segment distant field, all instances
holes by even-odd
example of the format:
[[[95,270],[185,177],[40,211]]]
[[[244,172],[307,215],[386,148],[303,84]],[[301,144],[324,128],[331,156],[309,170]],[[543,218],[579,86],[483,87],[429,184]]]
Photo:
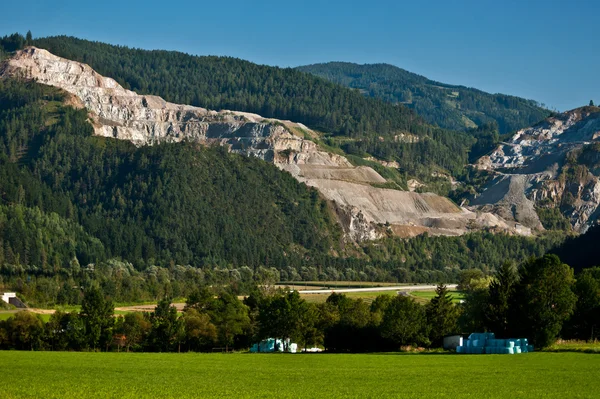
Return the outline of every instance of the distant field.
[[[308,289],[331,288],[368,288],[394,286],[409,285],[404,283],[371,282],[342,281],[301,281],[299,282],[284,282],[276,284],[282,287],[292,287],[297,290]]]
[[[0,312],[0,320],[6,320],[13,316],[14,316],[15,312]],[[51,314],[38,314],[44,322],[48,322],[50,318]]]
[[[142,311],[152,311],[157,303],[149,302],[142,302],[138,304],[124,303],[115,304],[115,308],[114,315],[124,315],[131,312]],[[365,292],[355,292],[343,293],[348,297],[354,299],[362,299],[367,302],[373,302],[378,295],[397,295],[397,291],[375,291],[371,292],[367,291]],[[409,291],[418,303],[425,303],[435,296],[435,291],[416,291]],[[323,294],[302,294],[302,298],[311,303],[324,303],[330,295],[325,289]],[[79,312],[81,307],[78,305],[71,305],[67,306],[58,306],[54,309],[65,312]],[[450,291],[453,297],[455,303],[464,298],[464,293],[457,291]],[[14,315],[14,311],[0,311],[0,320],[5,320]],[[174,305],[181,311],[185,303],[185,299],[179,297]],[[41,314],[42,319],[47,322],[50,318],[50,314]]]
[[[547,351],[564,352],[574,352],[595,353],[600,354],[600,342],[596,341],[595,342],[577,341],[565,341],[559,340],[556,344],[552,345]]]
[[[373,292],[357,292],[343,293],[348,297],[354,299],[362,299],[367,302],[373,302],[377,296],[384,295],[397,295],[397,291],[375,291]],[[410,295],[415,298],[416,301],[420,303],[426,303],[436,296],[435,291],[410,291]],[[329,295],[325,294],[302,294],[302,298],[313,303],[322,303],[326,301]],[[450,291],[453,298],[453,302],[457,303],[464,298],[464,294],[459,291]]]
[[[378,292],[356,292],[344,293],[343,295],[353,299],[362,299],[367,302],[373,302],[377,296],[384,295],[397,295],[396,291],[380,291]],[[308,302],[315,303],[324,303],[330,295],[324,294],[302,294],[302,298]]]
[[[301,355],[235,354],[137,354],[113,353],[26,352],[0,352],[0,363],[10,366],[10,373],[0,380],[0,391],[3,399],[41,397],[46,398],[254,398],[481,398],[594,398],[600,391],[600,356],[580,353],[535,353],[520,355],[442,355],[406,354],[340,355],[318,354]]]
[[[14,312],[0,311],[0,321],[2,320],[6,320],[14,315]]]
[[[437,292],[433,291],[412,291],[411,294],[413,296],[424,301],[428,301],[435,297]],[[460,300],[464,299],[464,293],[460,291],[449,291],[452,297],[454,303],[458,303]]]

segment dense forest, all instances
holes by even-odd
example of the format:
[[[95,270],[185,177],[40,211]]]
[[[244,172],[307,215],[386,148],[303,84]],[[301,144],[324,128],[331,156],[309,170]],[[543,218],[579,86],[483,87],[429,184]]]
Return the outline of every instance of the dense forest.
[[[375,156],[382,159],[399,162],[402,171],[428,182],[433,171],[459,175],[468,161],[469,150],[479,141],[479,136],[437,128],[430,125],[409,108],[362,96],[359,92],[294,69],[265,66],[229,57],[194,56],[172,51],[148,51],[60,36],[35,39],[32,43],[57,55],[88,64],[101,74],[114,78],[123,86],[139,93],[158,95],[172,102],[189,104],[217,110],[228,109],[257,113],[264,116],[300,122],[323,133],[327,144],[342,148],[349,153]],[[11,49],[27,44],[25,39],[6,47]],[[404,136],[418,138],[405,140]]]
[[[93,136],[85,111],[63,106],[61,91],[37,84],[6,80],[0,82],[0,255],[1,285],[18,289],[31,304],[76,303],[82,299],[73,286],[87,286],[94,281],[119,301],[159,298],[167,292],[175,296],[186,296],[195,285],[234,283],[241,293],[250,285],[266,281],[341,280],[423,282],[456,281],[463,269],[478,268],[490,273],[506,259],[518,261],[529,256],[539,256],[562,240],[562,235],[548,234],[538,239],[481,233],[475,233],[460,237],[420,237],[410,240],[389,238],[377,243],[349,244],[341,240],[341,232],[328,207],[315,190],[308,188],[274,166],[258,160],[227,153],[224,149],[203,147],[190,143],[169,144],[137,148],[127,142]]]
[[[334,247],[340,235],[325,203],[320,200],[316,191],[308,188],[270,164],[254,159],[230,154],[221,147],[209,148],[186,143],[143,147],[138,149],[128,142],[95,138],[85,111],[64,107],[56,99],[61,96],[56,90],[34,84],[8,80],[0,83],[0,143],[2,167],[2,198],[5,203],[39,208],[45,212],[53,212],[77,222],[107,245],[110,255],[164,262],[170,260],[183,264],[227,256],[237,264],[280,263],[283,255],[278,248],[288,248],[290,258],[297,252],[314,250],[325,253]],[[298,251],[291,251],[290,245],[298,247]]]
[[[589,229],[586,233],[578,236],[569,237],[564,243],[553,250],[552,253],[557,255],[566,262],[573,267],[577,272],[587,268],[600,265],[600,261],[598,257],[598,251],[597,246],[600,241],[600,225],[595,225]]]
[[[465,130],[489,124],[496,124],[500,134],[506,134],[534,124],[549,116],[550,112],[535,101],[502,94],[490,94],[473,88],[451,85],[433,81],[389,64],[380,64],[362,65],[340,62],[327,63],[303,66],[297,69],[345,86],[359,90],[368,97],[380,99],[389,103],[402,105],[412,109],[430,123],[446,129]]]

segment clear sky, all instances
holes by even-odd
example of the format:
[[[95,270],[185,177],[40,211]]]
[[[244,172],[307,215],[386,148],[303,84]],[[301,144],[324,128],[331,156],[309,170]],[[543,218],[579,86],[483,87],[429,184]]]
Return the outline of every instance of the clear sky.
[[[561,111],[587,104],[591,99],[600,104],[600,0],[414,0],[407,2],[399,0],[244,1],[240,0],[218,1],[151,1],[127,0],[81,1],[62,0],[48,1],[29,0],[25,2],[4,1],[0,8],[0,35],[31,30],[35,37],[61,34],[141,48],[177,50],[200,55],[228,55],[264,64],[283,66],[295,66],[328,61],[347,61],[361,63],[389,63],[445,83],[460,84],[492,92],[500,92],[534,99]]]

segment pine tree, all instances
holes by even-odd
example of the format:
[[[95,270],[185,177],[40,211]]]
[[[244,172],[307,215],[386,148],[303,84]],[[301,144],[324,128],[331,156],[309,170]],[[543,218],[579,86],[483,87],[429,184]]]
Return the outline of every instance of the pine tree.
[[[452,303],[452,297],[448,291],[447,287],[443,284],[439,284],[436,290],[436,295],[426,307],[427,321],[431,329],[430,332],[430,339],[433,346],[441,346],[444,336],[456,332],[459,313],[459,309]]]
[[[31,31],[29,30],[26,35],[26,38],[25,43],[27,46],[32,45],[33,40]]]
[[[518,281],[518,276],[514,266],[509,262],[505,262],[500,268],[495,276],[494,280],[490,283],[489,290],[488,305],[484,315],[486,328],[490,331],[495,333],[498,337],[507,338],[511,333],[509,322],[510,322],[510,301],[514,291],[515,285]]]
[[[590,99],[589,106],[595,106],[595,105],[592,99],[591,101]]]

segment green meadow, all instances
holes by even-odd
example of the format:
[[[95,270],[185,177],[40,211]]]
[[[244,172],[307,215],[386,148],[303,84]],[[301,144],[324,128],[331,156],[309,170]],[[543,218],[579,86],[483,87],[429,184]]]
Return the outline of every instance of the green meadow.
[[[1,398],[157,398],[399,398],[596,398],[600,390],[600,356],[582,353],[534,353],[518,355],[389,354],[191,354],[28,352],[0,351],[0,362],[6,367],[0,382]]]

